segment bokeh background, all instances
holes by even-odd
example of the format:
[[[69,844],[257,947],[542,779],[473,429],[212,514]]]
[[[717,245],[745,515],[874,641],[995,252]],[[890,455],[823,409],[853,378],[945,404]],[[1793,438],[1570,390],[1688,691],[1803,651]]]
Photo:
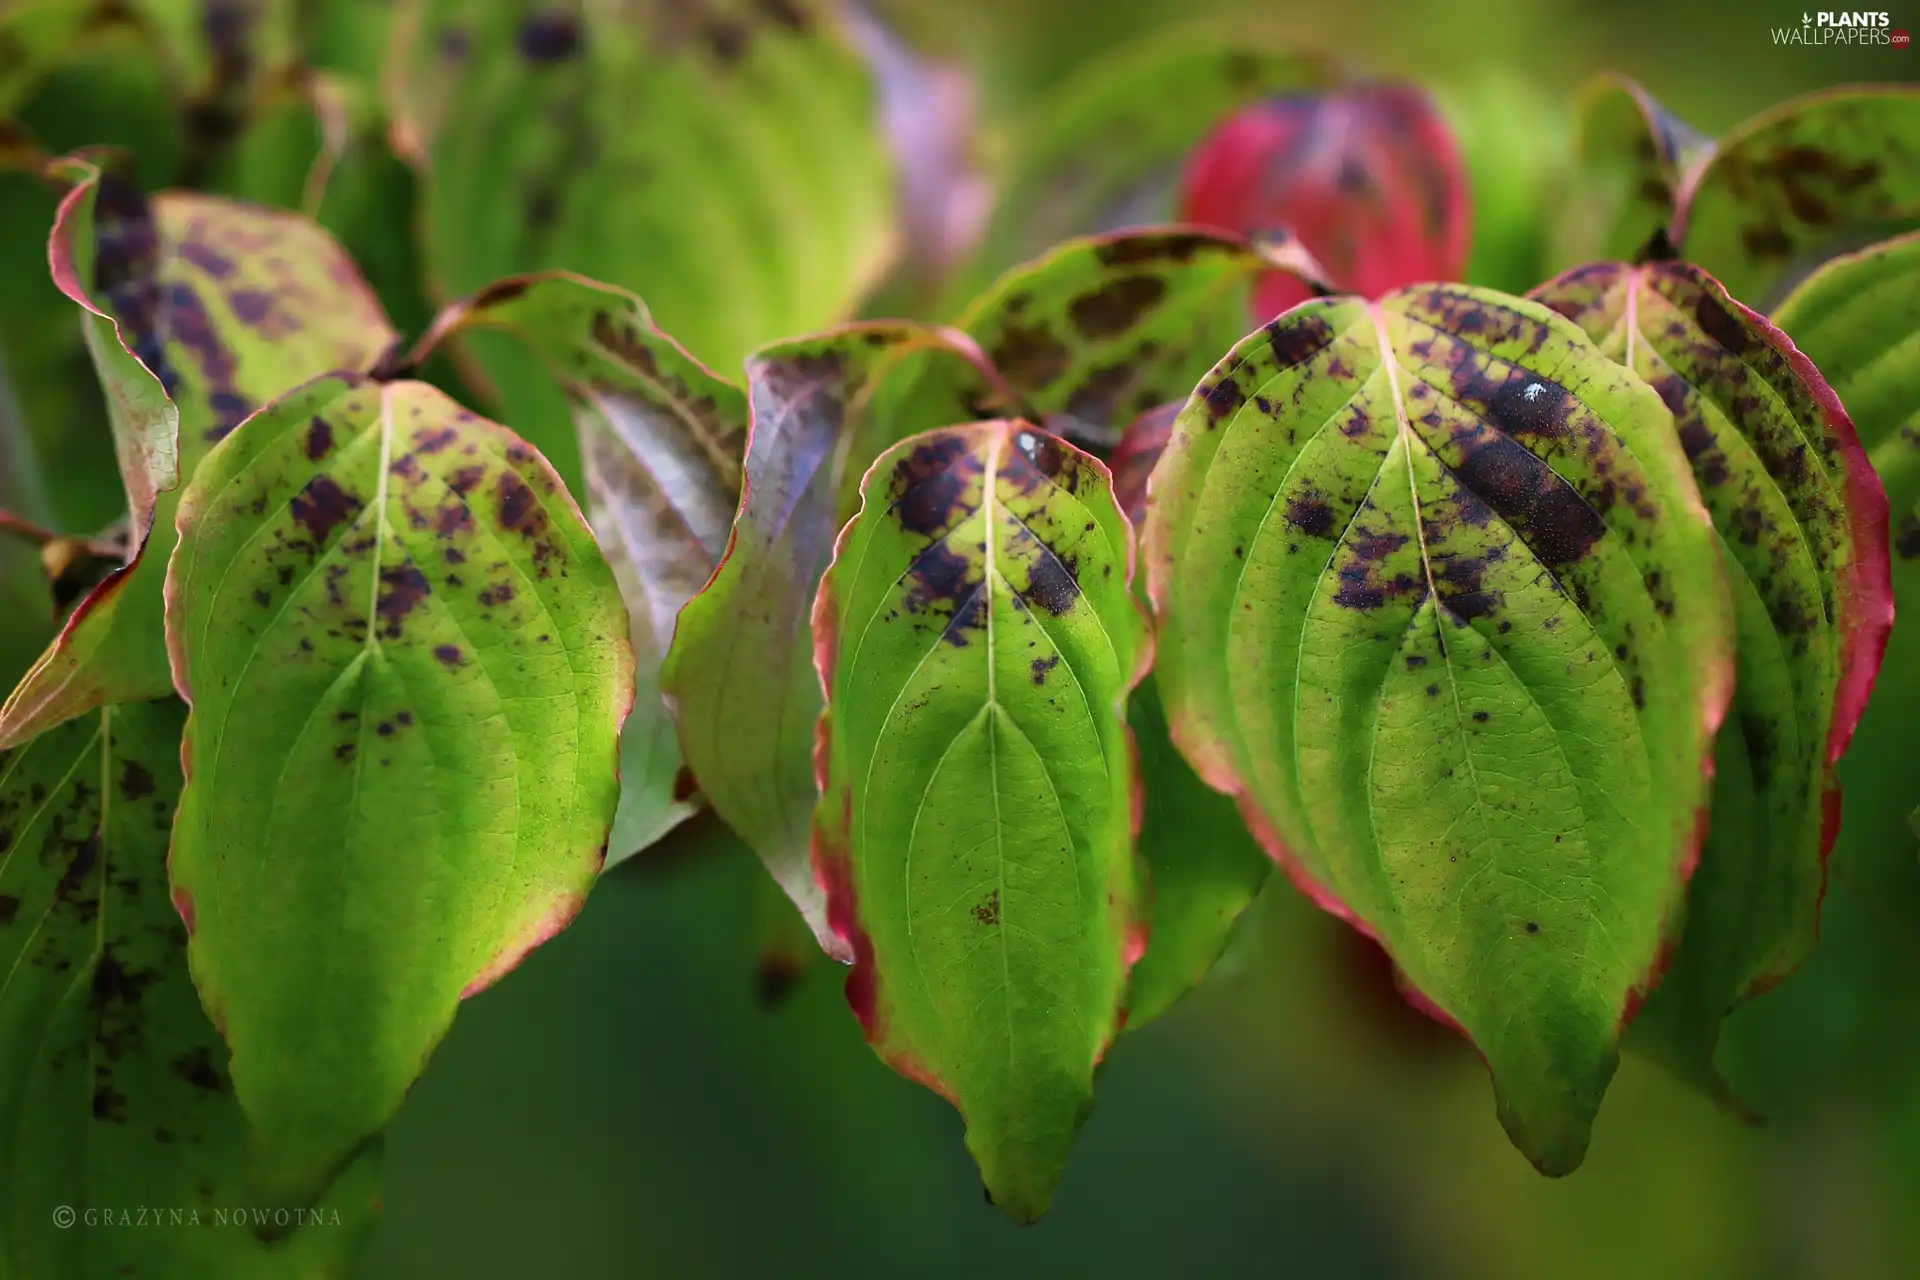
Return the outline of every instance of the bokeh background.
[[[1609,1096],[1585,1168],[1566,1180],[1542,1180],[1505,1141],[1482,1066],[1464,1045],[1400,1005],[1378,955],[1274,878],[1208,984],[1159,1021],[1117,1043],[1099,1080],[1100,1096],[1049,1218],[1017,1229],[984,1201],[952,1109],[876,1060],[844,1006],[838,969],[806,951],[751,854],[706,818],[607,876],[577,923],[464,1011],[388,1137],[383,1220],[358,1273],[370,1280],[428,1277],[1075,1276],[1849,1277],[1920,1275],[1920,878],[1912,850],[1842,827],[1819,952],[1802,973],[1734,1017],[1721,1058],[1731,1084],[1766,1121],[1745,1124],[1628,1055]],[[1697,128],[1714,134],[1769,103],[1828,83],[1917,79],[1920,52],[1775,46],[1769,28],[1799,25],[1800,7],[1777,0],[1475,0],[1471,3],[1257,3],[1247,0],[891,0],[876,9],[905,43],[970,75],[987,142],[1079,64],[1165,25],[1206,17],[1274,25],[1371,71],[1425,82],[1468,134],[1482,228],[1537,224],[1542,172],[1568,147],[1570,99],[1590,73],[1612,68],[1636,77]],[[126,106],[146,91],[130,79],[118,104],[69,77],[46,84],[20,113],[51,150],[108,140],[128,144],[157,184],[181,164]],[[52,201],[0,199],[0,265],[10,281],[35,281]],[[70,488],[58,496],[64,524],[87,528],[112,518],[115,493]],[[16,359],[32,360],[32,307],[0,299],[0,335]],[[1879,717],[1911,699],[1916,673],[1887,672]],[[425,312],[401,299],[394,319],[416,333]]]

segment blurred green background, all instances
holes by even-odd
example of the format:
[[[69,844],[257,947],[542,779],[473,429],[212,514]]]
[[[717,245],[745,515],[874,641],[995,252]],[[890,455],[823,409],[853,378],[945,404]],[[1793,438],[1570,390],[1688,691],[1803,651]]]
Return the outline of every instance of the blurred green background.
[[[710,819],[607,876],[576,924],[464,1011],[388,1137],[384,1218],[358,1274],[373,1280],[425,1277],[1190,1275],[1855,1277],[1920,1275],[1920,879],[1911,847],[1865,849],[1842,827],[1819,952],[1804,971],[1731,1022],[1721,1060],[1733,1087],[1768,1119],[1748,1127],[1628,1056],[1607,1100],[1585,1168],[1565,1181],[1542,1180],[1506,1143],[1483,1069],[1468,1048],[1400,1004],[1378,956],[1275,877],[1210,982],[1171,1013],[1116,1045],[1100,1078],[1100,1099],[1047,1220],[1017,1229],[984,1201],[952,1109],[876,1060],[843,1004],[839,970],[795,944],[754,858]],[[1539,218],[1543,170],[1565,152],[1568,100],[1592,72],[1622,70],[1709,134],[1787,96],[1834,82],[1916,79],[1920,54],[1889,49],[1776,47],[1768,28],[1799,24],[1800,8],[1782,3],[1529,0],[1291,6],[1240,0],[890,0],[875,7],[916,51],[961,65],[975,77],[986,146],[1079,64],[1168,23],[1210,17],[1261,22],[1376,73],[1416,77],[1439,94],[1475,156],[1476,275],[1498,277],[1503,232]],[[124,140],[154,174],[176,173],[180,158],[120,106],[62,90],[46,86],[22,114],[50,148]],[[37,287],[50,201],[1,203],[0,254],[22,291]],[[104,524],[117,501],[110,485],[57,503],[70,526]],[[382,284],[412,267],[367,263],[402,326],[418,329],[425,305]],[[0,336],[14,353],[33,351],[34,307],[0,305]],[[772,936],[776,956],[801,970],[786,1000],[766,1001],[761,962]],[[76,458],[43,457],[55,474]],[[60,385],[86,385],[77,365]]]

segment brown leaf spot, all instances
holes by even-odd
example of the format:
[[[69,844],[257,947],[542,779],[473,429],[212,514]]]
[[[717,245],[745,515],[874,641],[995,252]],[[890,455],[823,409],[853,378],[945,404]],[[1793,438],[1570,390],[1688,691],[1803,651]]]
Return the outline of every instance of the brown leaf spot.
[[[1000,892],[996,889],[984,900],[974,906],[971,910],[972,917],[979,923],[986,926],[998,925],[1000,917]]]
[[[20,900],[17,896],[6,894],[0,894],[0,927],[8,926],[17,918],[20,906]]]
[[[333,531],[343,523],[358,515],[363,505],[358,497],[346,491],[329,475],[321,474],[313,477],[289,503],[289,511],[293,520],[307,530],[315,546],[324,545]]]
[[[134,801],[152,794],[155,789],[154,780],[150,772],[136,761],[128,760],[124,765],[119,787],[123,800]]]
[[[1083,339],[1092,342],[1108,340],[1132,328],[1166,296],[1167,282],[1159,276],[1135,274],[1115,279],[1090,292],[1075,297],[1069,304],[1068,313],[1073,326]]]
[[[1072,609],[1080,596],[1080,587],[1072,568],[1048,548],[1030,565],[1027,590],[1024,594],[1029,601],[1039,605],[1055,616],[1060,616]]]
[[[580,21],[571,14],[560,10],[530,16],[522,21],[516,33],[515,46],[521,57],[534,64],[546,64],[564,61],[573,57],[578,51],[581,41]]]
[[[518,475],[510,471],[503,471],[496,482],[497,519],[501,527],[529,539],[538,538],[548,527],[548,517],[533,492]]]
[[[1274,320],[1265,326],[1270,351],[1277,368],[1288,369],[1305,362],[1333,343],[1335,335],[1333,328],[1321,315],[1310,313]]]
[[[431,584],[416,565],[409,563],[380,570],[381,591],[376,604],[376,613],[384,625],[382,633],[386,639],[397,639],[401,636],[405,619],[418,604],[432,594]]]
[[[319,461],[332,449],[333,435],[330,424],[316,415],[311,419],[306,437],[305,452],[309,460]]]
[[[1580,494],[1523,445],[1503,434],[1482,432],[1462,442],[1463,458],[1455,470],[1461,484],[1509,523],[1545,566],[1553,567],[1579,560],[1606,532],[1605,522]]]
[[[1333,530],[1334,514],[1331,508],[1318,494],[1311,492],[1294,496],[1289,500],[1284,516],[1293,527],[1310,536],[1324,537]]]
[[[1043,390],[1057,380],[1072,364],[1073,354],[1068,346],[1041,325],[1011,325],[1006,328],[992,349],[991,358],[1005,378],[1018,389]]]
[[[1211,236],[1188,232],[1175,232],[1143,235],[1124,235],[1096,245],[1095,256],[1102,265],[1114,267],[1138,265],[1159,262],[1185,263],[1202,251],[1220,247],[1222,242]]]
[[[1045,657],[1033,659],[1030,665],[1032,683],[1038,686],[1044,686],[1049,672],[1061,662],[1060,655],[1056,654]]]
[[[890,486],[892,515],[903,530],[928,537],[941,535],[967,513],[958,507],[973,474],[979,470],[979,461],[971,456],[965,439],[955,434],[943,434],[926,440],[896,463]]]
[[[1908,511],[1898,522],[1893,539],[1893,545],[1897,554],[1904,560],[1920,559],[1920,515]]]
[[[223,1083],[205,1045],[197,1047],[172,1061],[171,1067],[178,1076],[196,1088],[210,1092],[220,1092]]]
[[[433,654],[437,661],[450,668],[457,668],[465,663],[462,651],[456,644],[443,644],[435,647]]]

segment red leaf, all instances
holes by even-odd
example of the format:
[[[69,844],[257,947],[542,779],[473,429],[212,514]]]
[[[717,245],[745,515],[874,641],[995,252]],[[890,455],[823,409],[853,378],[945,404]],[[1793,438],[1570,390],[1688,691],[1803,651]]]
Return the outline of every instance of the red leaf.
[[[1192,153],[1183,184],[1181,219],[1249,235],[1287,226],[1329,272],[1338,288],[1375,297],[1403,285],[1461,278],[1469,245],[1469,209],[1461,159],[1453,139],[1428,96],[1413,86],[1383,83],[1327,92],[1274,97],[1229,117]],[[1253,300],[1257,319],[1269,317],[1311,296],[1296,278],[1276,272],[1263,279]]]

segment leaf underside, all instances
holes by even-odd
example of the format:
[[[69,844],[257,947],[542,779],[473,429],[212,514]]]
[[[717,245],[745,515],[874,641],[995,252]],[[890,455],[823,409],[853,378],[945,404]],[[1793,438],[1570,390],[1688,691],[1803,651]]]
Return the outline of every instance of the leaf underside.
[[[1098,462],[1023,422],[990,422],[929,432],[893,447],[868,472],[861,512],[845,530],[813,618],[821,678],[830,691],[817,754],[822,791],[814,854],[829,884],[833,924],[855,956],[847,994],[877,1051],[899,1070],[939,1091],[959,1108],[991,1199],[1018,1221],[1044,1213],[1072,1140],[1092,1103],[1092,1071],[1118,1027],[1136,897],[1129,848],[1134,784],[1124,705],[1147,644],[1129,584],[1130,531]]]
[[[626,611],[584,521],[543,459],[506,430],[467,413],[430,386],[337,373],[312,381],[266,408],[208,458],[186,492],[167,590],[174,675],[192,705],[184,746],[188,774],[170,860],[198,987],[232,1047],[234,1087],[252,1123],[262,1187],[297,1197],[312,1191],[390,1119],[465,995],[484,988],[573,917],[598,872],[617,793],[617,733],[632,697]]]
[[[1638,254],[1671,219],[1676,194],[1686,169],[1709,152],[1714,144],[1668,111],[1637,82],[1609,73],[1596,78],[1583,93],[1577,108],[1580,172],[1560,207],[1555,250],[1561,265],[1570,266],[1600,258],[1629,259]]]
[[[751,424],[744,464],[744,494],[725,553],[710,582],[682,608],[661,676],[661,687],[675,707],[685,759],[709,804],[755,851],[808,921],[825,950],[843,960],[851,958],[827,923],[825,902],[809,857],[810,822],[817,795],[811,761],[813,726],[822,702],[807,628],[815,590],[832,557],[834,538],[852,513],[861,477],[878,454],[911,430],[912,415],[867,411],[890,372],[912,358],[982,364],[978,350],[958,332],[906,322],[874,322],[777,344],[756,352],[746,366]]]
[[[1239,794],[1263,844],[1315,898],[1379,939],[1416,988],[1468,1034],[1489,1064],[1508,1134],[1544,1172],[1563,1173],[1579,1165],[1633,997],[1649,983],[1667,918],[1677,912],[1708,792],[1703,769],[1729,691],[1732,605],[1665,406],[1564,319],[1536,304],[1461,285],[1403,289],[1372,305],[1351,298],[1308,302],[1248,337],[1203,381],[1179,419],[1149,496],[1148,566],[1161,638],[1156,674],[1177,743],[1209,785]]]
[[[1710,829],[1690,891],[1684,931],[1669,971],[1636,1026],[1635,1041],[1686,1078],[1726,1096],[1712,1059],[1725,1011],[1795,970],[1813,948],[1839,797],[1831,772],[1872,679],[1890,618],[1884,556],[1874,570],[1856,548],[1856,521],[1885,517],[1877,483],[1829,387],[1773,326],[1744,308],[1698,267],[1667,261],[1639,267],[1607,262],[1576,269],[1541,287],[1533,296],[1575,322],[1655,389],[1674,416],[1676,432],[1715,527],[1734,594],[1738,648],[1736,694],[1715,756],[1716,793]]]
[[[501,280],[444,318],[428,341],[476,328],[504,329],[536,352],[569,395],[582,456],[588,516],[628,604],[636,664],[636,702],[622,732],[622,794],[609,845],[608,867],[649,846],[696,810],[699,802],[682,761],[673,718],[660,693],[659,674],[680,608],[704,586],[725,550],[739,494],[748,413],[743,390],[713,374],[654,326],[644,303],[627,292],[565,273]]]

